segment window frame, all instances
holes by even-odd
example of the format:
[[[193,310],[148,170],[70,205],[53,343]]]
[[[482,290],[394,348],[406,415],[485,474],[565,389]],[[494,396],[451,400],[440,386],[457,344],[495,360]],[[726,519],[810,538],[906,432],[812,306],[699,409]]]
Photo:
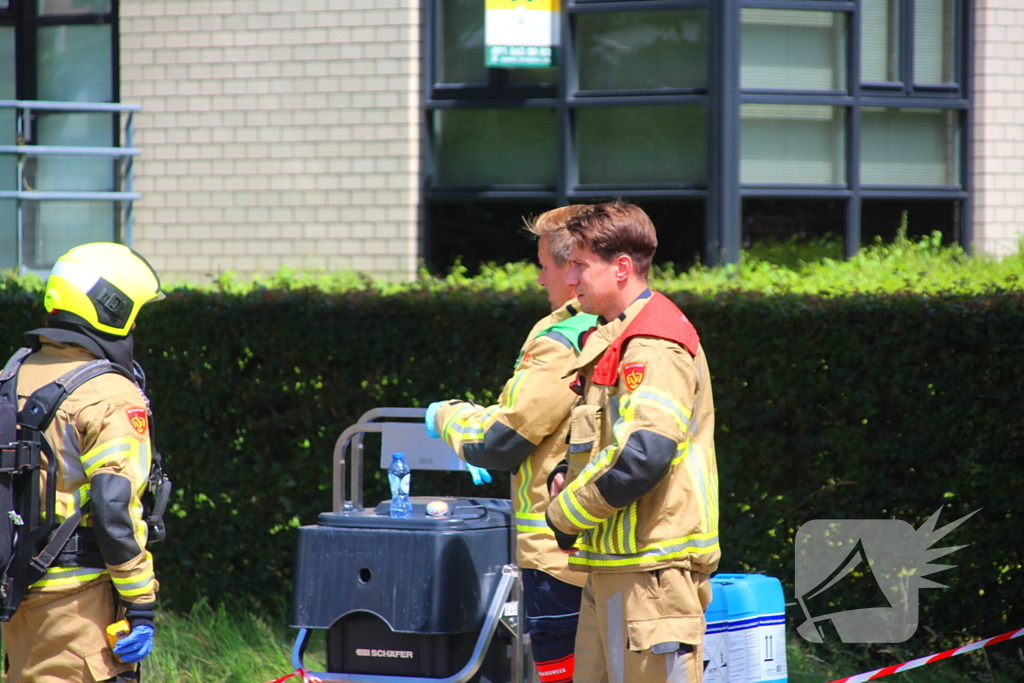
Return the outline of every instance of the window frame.
[[[120,78],[120,67],[119,0],[109,0],[109,8],[103,12],[39,15],[38,0],[11,0],[9,7],[0,11],[0,24],[15,27],[15,101],[38,101],[39,85],[38,79],[39,47],[38,33],[40,29],[63,26],[107,26],[110,33],[110,103],[120,103],[121,97]],[[110,227],[111,238],[122,243],[131,243],[130,229],[126,226],[120,200],[109,200],[114,206],[112,223]],[[110,115],[112,147],[122,146],[122,134],[119,115]],[[20,252],[16,258],[20,269],[32,271],[31,267],[25,265],[24,242],[27,236],[19,233],[19,224],[13,228],[16,234]],[[23,210],[38,215],[39,201],[64,201],[60,200],[34,200],[30,206],[23,206]],[[32,124],[28,144],[36,144],[38,139],[37,127]],[[33,122],[38,114],[31,114]]]
[[[424,78],[422,194],[424,202],[456,198],[508,198],[555,199],[559,205],[622,196],[670,200],[702,199],[706,209],[704,263],[734,262],[739,258],[742,199],[759,197],[840,199],[846,203],[846,256],[852,256],[860,247],[862,199],[939,199],[956,201],[961,218],[959,240],[969,252],[972,238],[972,127],[973,0],[953,0],[954,24],[951,36],[956,84],[915,84],[910,77],[913,69],[913,13],[905,10],[914,0],[899,0],[900,83],[861,82],[862,38],[861,32],[862,0],[565,0],[562,9],[559,83],[554,94],[550,89],[538,96],[514,98],[493,88],[460,89],[457,95],[438,89],[429,76]],[[588,13],[703,8],[708,14],[707,88],[664,91],[578,91],[576,77],[576,17]],[[429,123],[432,110],[455,106],[554,106],[558,115],[559,182],[554,191],[530,186],[499,186],[487,188],[451,188],[431,186],[432,155]],[[657,105],[658,104],[698,104],[707,108],[707,172],[705,184],[586,185],[578,183],[575,114],[584,107]],[[740,81],[741,11],[749,8],[764,9],[845,12],[845,90],[798,91],[779,89],[742,88]],[[740,106],[746,104],[801,104],[834,106],[844,110],[844,184],[741,183],[740,176]],[[950,110],[957,112],[959,129],[959,186],[862,185],[861,110],[867,107]],[[433,0],[424,29],[425,71],[432,67],[436,37],[430,37],[440,0]]]

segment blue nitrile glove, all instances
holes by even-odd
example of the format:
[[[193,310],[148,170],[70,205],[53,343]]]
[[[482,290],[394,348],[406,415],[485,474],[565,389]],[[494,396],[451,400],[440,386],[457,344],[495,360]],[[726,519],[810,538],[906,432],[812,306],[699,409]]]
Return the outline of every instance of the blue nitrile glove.
[[[437,430],[436,425],[436,416],[439,408],[443,401],[438,401],[430,404],[427,409],[424,420],[428,437],[433,438],[440,438],[440,434]]]
[[[489,483],[492,481],[492,477],[487,469],[482,468],[466,463],[472,478],[474,484],[479,485],[483,483]]]
[[[124,662],[129,663],[139,662],[147,657],[152,650],[154,637],[154,627],[147,624],[138,624],[132,628],[130,633],[115,644],[112,651]]]

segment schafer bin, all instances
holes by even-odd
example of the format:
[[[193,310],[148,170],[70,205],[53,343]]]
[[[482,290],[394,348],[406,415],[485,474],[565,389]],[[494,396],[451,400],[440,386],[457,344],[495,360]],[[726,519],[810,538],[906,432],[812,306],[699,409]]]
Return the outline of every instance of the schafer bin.
[[[398,417],[422,419],[423,409],[375,409],[342,434],[335,449],[335,510],[320,514],[317,524],[298,528],[292,616],[293,626],[300,629],[292,659],[297,669],[303,668],[302,657],[312,629],[326,630],[327,671],[312,674],[324,680],[380,682],[391,681],[446,681],[450,683],[504,683],[522,678],[524,650],[516,617],[517,604],[508,600],[519,575],[512,563],[513,513],[508,499],[414,497],[411,518],[390,518],[388,500],[372,508],[362,508],[361,483],[353,482],[353,501],[344,501],[344,451],[357,433],[382,431],[382,464],[389,462],[392,450],[405,452],[414,474],[417,469],[456,469],[463,465],[443,442],[427,439],[422,424],[377,422]],[[445,500],[450,510],[441,518],[426,515],[428,501]],[[353,470],[361,472],[361,442],[354,440]]]

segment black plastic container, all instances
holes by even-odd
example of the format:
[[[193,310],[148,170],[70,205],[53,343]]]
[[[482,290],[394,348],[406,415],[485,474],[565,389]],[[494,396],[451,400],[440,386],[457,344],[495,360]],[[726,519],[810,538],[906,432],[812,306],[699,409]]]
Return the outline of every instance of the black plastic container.
[[[458,672],[468,661],[501,577],[502,567],[510,562],[512,509],[507,499],[445,499],[451,510],[443,519],[426,516],[426,503],[437,498],[413,497],[413,517],[395,520],[388,516],[388,501],[374,508],[320,514],[319,524],[298,529],[292,622],[294,627],[327,629],[328,672],[444,678]],[[470,680],[495,683],[509,680],[509,644],[498,629],[479,674]]]

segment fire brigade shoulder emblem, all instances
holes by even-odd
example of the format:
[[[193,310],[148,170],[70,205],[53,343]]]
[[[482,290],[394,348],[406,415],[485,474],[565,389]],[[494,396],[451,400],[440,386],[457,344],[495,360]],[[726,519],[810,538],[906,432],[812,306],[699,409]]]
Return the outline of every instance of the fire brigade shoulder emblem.
[[[638,386],[642,383],[645,376],[646,368],[646,363],[631,363],[625,364],[622,368],[622,376],[627,388],[631,391],[635,391]]]
[[[134,407],[125,410],[131,426],[141,435],[145,435],[148,427],[148,420],[145,408],[139,407]]]

